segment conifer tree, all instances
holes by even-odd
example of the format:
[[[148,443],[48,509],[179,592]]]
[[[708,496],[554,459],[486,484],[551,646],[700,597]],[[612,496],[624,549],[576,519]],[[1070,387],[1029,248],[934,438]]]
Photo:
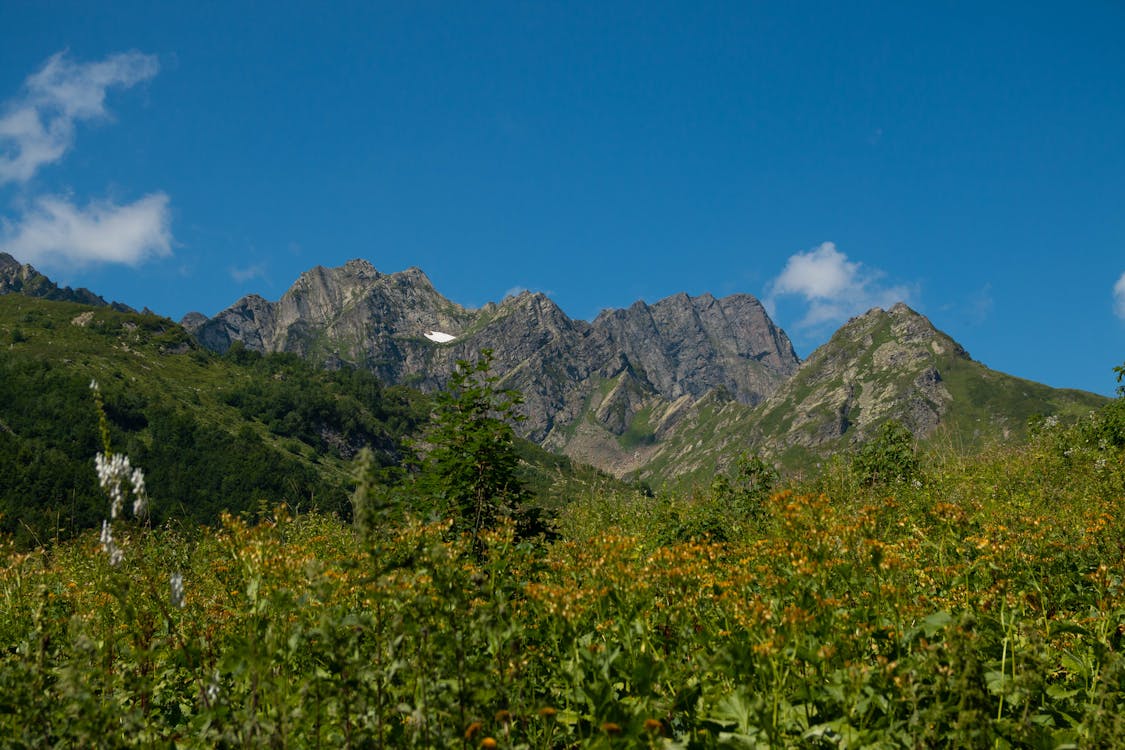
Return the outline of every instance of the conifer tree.
[[[517,391],[498,387],[499,378],[491,373],[492,351],[486,349],[475,363],[459,360],[447,388],[437,395],[435,411],[424,441],[430,446],[419,477],[421,488],[439,503],[444,514],[453,518],[455,530],[472,534],[475,540],[502,515],[510,515],[526,497],[527,491],[517,476],[518,459],[512,424],[524,418],[516,410],[523,399]]]

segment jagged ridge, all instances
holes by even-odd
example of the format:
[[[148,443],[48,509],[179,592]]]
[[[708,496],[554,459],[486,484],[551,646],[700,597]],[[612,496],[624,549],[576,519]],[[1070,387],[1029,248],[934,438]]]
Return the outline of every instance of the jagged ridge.
[[[636,416],[657,401],[669,403],[686,396],[696,399],[716,389],[745,404],[760,403],[795,371],[799,362],[786,335],[771,322],[760,302],[746,294],[721,299],[675,295],[650,306],[640,301],[627,309],[606,311],[591,323],[571,319],[544,294],[526,292],[476,310],[464,308],[441,296],[418,268],[384,275],[364,260],[354,260],[337,269],[318,267],[304,273],[276,304],[255,296],[246,297],[210,320],[194,314],[183,321],[203,345],[220,352],[237,342],[258,351],[289,351],[316,359],[330,366],[347,363],[370,368],[392,383],[406,383],[432,389],[442,386],[457,359],[475,359],[485,348],[494,351],[494,367],[506,385],[524,393],[527,420],[520,427],[530,439],[557,449],[568,449],[578,423],[590,415],[600,430],[621,438],[633,426]],[[435,330],[455,337],[449,343],[436,343],[425,336]],[[630,386],[606,390],[602,384],[624,378]]]
[[[21,264],[8,253],[0,252],[0,294],[18,293],[33,297],[38,297],[56,301],[68,301],[97,306],[108,306],[106,300],[86,288],[73,289],[69,287],[60,287],[29,264]],[[126,306],[115,303],[115,307],[122,311],[130,311]]]

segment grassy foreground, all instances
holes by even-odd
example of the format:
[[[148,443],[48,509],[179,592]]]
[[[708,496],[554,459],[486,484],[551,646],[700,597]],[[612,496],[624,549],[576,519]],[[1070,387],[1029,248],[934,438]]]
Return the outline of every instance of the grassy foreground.
[[[503,529],[488,535],[481,557],[439,523],[408,522],[367,536],[329,516],[274,514],[254,524],[228,516],[217,529],[151,529],[119,522],[116,534],[123,561],[112,567],[95,535],[27,554],[9,545],[0,556],[0,744],[6,747],[931,747],[1125,747],[1125,460],[1121,449],[1082,441],[1079,431],[1049,427],[1029,447],[931,463],[914,482],[864,489],[843,470],[828,470],[815,484],[776,492],[753,518],[730,520],[726,542],[665,538],[670,524],[721,510],[706,498],[669,502],[631,496],[592,495],[575,501],[560,520],[563,539],[550,543],[517,542]]]

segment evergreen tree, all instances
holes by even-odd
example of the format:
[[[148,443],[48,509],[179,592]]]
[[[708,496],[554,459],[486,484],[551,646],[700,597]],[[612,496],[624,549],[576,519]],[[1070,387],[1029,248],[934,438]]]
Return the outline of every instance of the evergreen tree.
[[[526,497],[527,491],[517,475],[519,458],[514,443],[513,423],[524,418],[515,410],[523,400],[518,391],[498,387],[499,378],[491,373],[492,351],[485,349],[477,362],[459,361],[447,389],[437,395],[435,411],[425,438],[429,451],[424,460],[418,480],[421,489],[438,503],[443,514],[453,518],[455,530],[470,533],[476,540],[482,531],[492,526],[500,515],[510,515]]]

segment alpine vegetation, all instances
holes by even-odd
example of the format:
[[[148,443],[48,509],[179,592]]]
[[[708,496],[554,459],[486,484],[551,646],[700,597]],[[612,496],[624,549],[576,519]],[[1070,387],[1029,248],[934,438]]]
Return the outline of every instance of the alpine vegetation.
[[[118,518],[106,519],[101,547],[91,535],[26,553],[6,543],[0,578],[0,735],[14,746],[499,748],[952,747],[1117,747],[1125,743],[1125,534],[1125,397],[1075,423],[1038,419],[1025,446],[994,446],[971,456],[920,449],[894,426],[805,479],[781,477],[765,458],[744,454],[729,472],[691,495],[658,497],[615,488],[576,494],[552,519],[554,538],[518,530],[506,435],[491,420],[515,400],[490,380],[487,359],[463,366],[428,435],[431,468],[419,467],[417,478],[389,477],[364,452],[354,525],[325,513],[266,507],[254,518],[225,515],[215,527],[129,526],[128,555],[122,554],[113,529],[144,488],[130,465],[104,458],[109,496],[120,486]],[[424,474],[455,460],[446,484]]]

